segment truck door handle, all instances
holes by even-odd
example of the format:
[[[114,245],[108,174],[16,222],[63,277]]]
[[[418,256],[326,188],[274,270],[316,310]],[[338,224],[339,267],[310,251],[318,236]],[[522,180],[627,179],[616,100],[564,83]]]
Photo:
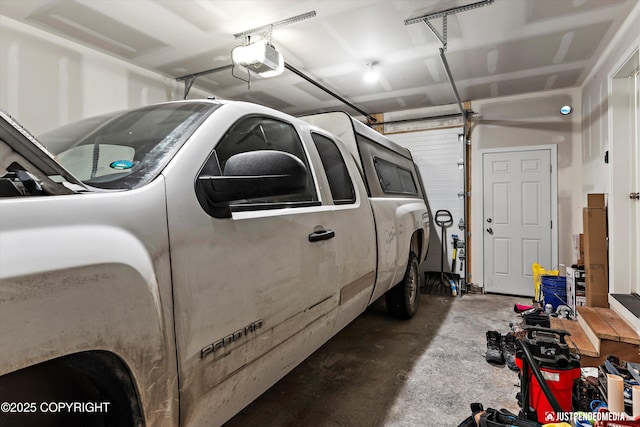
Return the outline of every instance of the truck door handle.
[[[323,240],[328,240],[334,237],[335,237],[335,232],[331,230],[322,230],[309,234],[308,239],[311,242],[315,242]]]

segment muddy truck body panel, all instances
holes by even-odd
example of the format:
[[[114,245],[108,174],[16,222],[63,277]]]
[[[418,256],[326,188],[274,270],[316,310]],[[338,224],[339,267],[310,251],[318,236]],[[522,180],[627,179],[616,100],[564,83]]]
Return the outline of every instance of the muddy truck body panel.
[[[367,188],[367,192],[376,222],[377,260],[378,270],[375,290],[370,301],[373,302],[401,280],[407,266],[409,247],[415,252],[420,262],[426,258],[429,235],[429,218],[424,190],[419,174],[408,149],[402,147],[345,113],[337,111],[303,116],[302,120],[326,130],[339,137],[351,155],[357,162],[361,176]]]
[[[391,314],[408,319],[415,313],[419,288],[418,263],[424,259],[428,237],[428,214],[409,152],[362,129],[351,136],[378,142],[353,147],[326,128],[262,106],[240,102],[205,100],[165,103],[97,117],[44,134],[39,143],[18,127],[0,126],[0,323],[0,400],[105,401],[112,403],[107,414],[91,414],[86,422],[108,425],[194,426],[223,424],[384,295]],[[75,414],[34,413],[29,418],[63,425],[78,421]],[[0,421],[19,422],[21,414],[0,414]],[[60,377],[73,386],[73,393],[63,386]]]
[[[177,381],[169,249],[163,179],[158,179],[144,188],[127,192],[14,198],[0,202],[0,360],[0,375],[73,354],[92,352],[107,352],[122,360],[130,371],[136,384],[145,385],[137,389],[140,405],[149,425],[175,425],[177,421],[178,385]]]

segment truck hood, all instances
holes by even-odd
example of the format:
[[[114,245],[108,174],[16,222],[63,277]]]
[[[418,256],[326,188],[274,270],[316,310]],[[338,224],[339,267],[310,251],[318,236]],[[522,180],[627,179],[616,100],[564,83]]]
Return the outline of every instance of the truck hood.
[[[0,176],[8,172],[16,172],[13,160],[22,158],[27,161],[23,163],[18,162],[19,167],[38,180],[47,194],[67,194],[71,192],[88,191],[87,187],[60,164],[52,153],[32,136],[27,130],[8,114],[0,108],[0,143],[6,146],[2,148],[3,158],[0,164]],[[66,190],[58,188],[61,184]]]

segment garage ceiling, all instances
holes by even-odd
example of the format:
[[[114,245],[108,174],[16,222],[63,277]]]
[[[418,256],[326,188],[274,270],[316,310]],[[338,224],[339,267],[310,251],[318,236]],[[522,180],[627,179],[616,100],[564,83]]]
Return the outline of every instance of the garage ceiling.
[[[473,3],[478,0],[195,0],[0,0],[0,14],[86,45],[172,77],[178,77],[231,64],[230,50],[244,41],[235,34],[315,10],[315,17],[272,29],[272,42],[289,64],[368,113],[376,113],[450,104],[455,101],[439,56],[440,42],[423,22],[405,26],[406,19]],[[447,58],[462,100],[473,100],[578,86],[582,83],[620,26],[636,4],[638,0],[497,0],[491,5],[448,16]],[[257,102],[294,114],[340,109],[356,112],[288,70],[279,76],[266,79],[254,77],[250,85],[233,77],[230,69],[197,78],[194,85],[219,97]],[[371,85],[363,80],[367,62],[377,62],[380,79]],[[443,19],[430,21],[442,33]]]

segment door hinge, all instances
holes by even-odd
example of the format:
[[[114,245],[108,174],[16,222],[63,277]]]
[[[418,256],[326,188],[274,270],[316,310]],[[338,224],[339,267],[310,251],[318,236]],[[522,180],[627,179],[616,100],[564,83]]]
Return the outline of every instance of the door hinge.
[[[551,229],[553,229],[553,221],[552,220],[550,221],[551,225]]]

